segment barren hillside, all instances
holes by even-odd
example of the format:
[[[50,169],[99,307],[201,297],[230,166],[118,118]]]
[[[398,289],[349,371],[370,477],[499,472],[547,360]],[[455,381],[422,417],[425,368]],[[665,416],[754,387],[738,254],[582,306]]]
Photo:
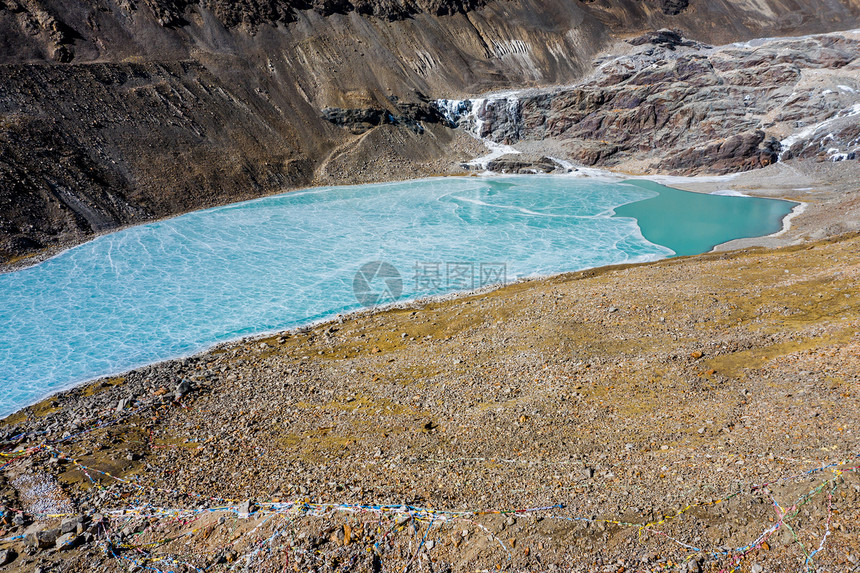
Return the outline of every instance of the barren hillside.
[[[0,5],[0,257],[7,260],[58,245],[67,245],[119,226],[316,183],[382,179],[452,171],[455,159],[476,150],[471,140],[444,126],[426,105],[429,99],[472,95],[495,89],[566,84],[590,72],[593,56],[619,38],[667,26],[703,42],[720,43],[768,35],[803,34],[857,27],[860,5],[854,0],[829,0],[814,3],[782,0],[609,0],[554,2],[530,0],[313,2],[186,0],[105,1],[67,0],[4,0]],[[386,118],[359,135],[322,117],[327,107]],[[385,155],[386,173],[372,167],[368,159]]]

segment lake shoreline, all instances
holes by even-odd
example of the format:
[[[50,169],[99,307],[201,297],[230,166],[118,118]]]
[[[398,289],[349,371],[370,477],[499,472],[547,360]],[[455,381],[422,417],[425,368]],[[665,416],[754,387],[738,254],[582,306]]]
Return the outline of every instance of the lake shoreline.
[[[231,526],[238,555],[252,551],[249,534],[277,522],[284,500],[310,499],[362,512],[383,503],[416,518],[423,507],[473,511],[457,527],[475,528],[465,546],[484,528],[507,537],[477,557],[458,548],[449,526],[440,525],[433,555],[443,563],[471,563],[489,568],[508,554],[517,566],[529,569],[535,551],[543,563],[585,571],[595,556],[607,562],[677,562],[691,555],[640,540],[633,550],[594,545],[602,531],[633,540],[638,531],[616,523],[643,523],[700,499],[732,499],[737,483],[752,485],[782,478],[775,494],[786,505],[809,489],[803,481],[785,478],[826,464],[845,464],[860,448],[853,434],[833,445],[825,428],[831,424],[850,429],[857,397],[849,388],[813,379],[816,391],[792,398],[828,353],[841,353],[840,373],[860,376],[860,365],[853,357],[860,317],[842,294],[857,291],[857,268],[830,264],[834,258],[850,261],[860,236],[855,232],[813,242],[815,232],[836,233],[857,207],[849,172],[834,187],[791,193],[787,188],[749,189],[743,186],[780,179],[733,177],[730,186],[764,196],[808,200],[807,211],[778,233],[731,250],[631,264],[611,265],[349,313],[297,328],[219,343],[203,351],[81,383],[13,413],[0,421],[0,439],[22,452],[9,464],[0,494],[11,500],[25,495],[15,481],[33,475],[48,481],[89,525],[97,512],[116,524],[138,527],[125,506],[96,495],[88,475],[130,502],[189,511],[183,491],[206,497],[250,500],[252,515],[242,518],[242,504],[206,511],[199,524],[212,529],[216,543],[227,544],[222,522]],[[673,533],[689,542],[685,527],[699,527],[712,539],[730,538],[739,546],[758,536],[759,514],[727,502],[727,513],[708,513]],[[355,531],[359,525],[337,513],[301,515],[293,528],[313,544],[315,531]],[[558,504],[571,508],[546,511],[549,524],[580,523],[579,528],[541,526],[537,519],[481,517],[483,512]],[[155,517],[162,535],[184,535],[192,545],[165,544],[157,552],[205,551],[206,543],[186,526]],[[770,309],[798,307],[797,295],[815,306],[816,320],[791,322],[791,336],[768,334],[786,318]],[[799,441],[776,439],[784,423],[772,414],[787,406],[808,422]],[[795,559],[792,544],[779,542],[755,560],[778,568]],[[83,535],[62,558],[89,568],[96,545]],[[234,449],[247,432],[270,453],[263,463]],[[21,535],[58,528],[60,520],[29,514],[34,521],[10,530]],[[652,402],[654,392],[660,393],[659,409],[685,413],[670,423],[635,405]],[[723,561],[705,547],[691,556],[706,572]],[[835,552],[848,547],[851,528],[832,532],[827,546]],[[765,416],[763,425],[747,433],[732,430],[747,416]],[[684,183],[692,191],[711,193],[726,180]],[[813,496],[810,519],[827,520],[826,502]],[[410,552],[414,539],[400,533],[392,541],[393,551]],[[779,368],[786,387],[774,398],[771,368]],[[625,412],[626,421],[608,423],[603,412]],[[143,476],[158,486],[153,491],[131,484]],[[548,543],[545,536],[572,535],[575,542]],[[398,478],[394,482],[377,477],[377,463]],[[857,474],[847,471],[843,487],[860,486]],[[456,488],[444,486],[453,467],[459,476]],[[667,486],[669,480],[682,480],[684,493]],[[339,551],[364,550],[338,540]],[[315,550],[327,556],[336,549],[324,543]],[[257,467],[236,477],[236,464]],[[699,469],[676,473],[694,459]],[[5,545],[25,555],[20,540]],[[519,440],[518,428],[539,439]],[[498,491],[496,483],[510,483],[514,491]],[[612,492],[625,497],[624,505],[612,501]],[[386,550],[381,562],[398,563]],[[860,520],[847,509],[841,519]],[[283,420],[269,433],[268,422]]]
[[[765,183],[779,183],[779,172],[789,170],[786,166],[776,165],[769,169],[728,176],[685,177],[665,176],[641,176],[611,172],[598,172],[588,169],[586,178],[595,177],[599,180],[620,181],[630,178],[637,180],[654,181],[688,191],[707,194],[726,188],[752,196],[797,201],[799,214],[795,215],[795,209],[783,219],[783,228],[776,233],[748,239],[740,239],[714,246],[711,252],[716,252],[761,246],[778,247],[826,237],[819,231],[817,235],[810,232],[810,224],[805,224],[807,204],[800,201],[800,196],[809,199],[810,189],[804,189],[799,192],[789,189],[784,184],[755,188]],[[225,344],[239,343],[282,332],[296,332],[338,318],[333,314],[319,319],[310,320],[306,324],[285,330],[278,329],[263,332],[250,338],[242,336],[214,343],[198,350],[172,356],[164,360],[143,363],[129,369],[85,379],[57,390],[50,390],[31,403],[36,404],[58,393],[90,384],[105,377],[121,376],[128,372],[163,362],[197,356]],[[852,211],[837,208],[839,200],[851,199],[851,195],[846,193],[844,185],[822,185],[816,189],[816,195],[824,194],[825,200],[814,197],[812,212],[816,217],[816,225],[823,217],[827,223],[826,229],[845,232],[854,230],[842,224],[852,222]],[[470,296],[474,291],[456,291],[433,297],[420,297],[416,300],[396,303],[392,306],[419,304],[425,300],[446,300],[453,298]],[[568,274],[563,272],[539,277],[531,277],[518,281],[548,280]],[[855,168],[852,162],[847,163],[824,165],[831,172],[842,167]],[[795,186],[797,166],[791,168],[791,185]],[[357,309],[342,316],[366,313],[368,309]],[[328,187],[291,190],[287,194]],[[833,176],[826,171],[816,175],[825,178]],[[805,162],[805,169],[822,168]],[[416,181],[429,181],[436,178],[424,178]],[[251,201],[266,201],[265,196]],[[69,247],[75,249],[86,243]],[[384,183],[395,184],[399,182],[393,181]]]
[[[685,192],[646,182],[614,182],[577,177],[521,175],[483,178],[430,179],[365,186],[316,188],[192,213],[171,220],[135,228],[81,245],[31,272],[1,277],[5,310],[2,372],[5,413],[17,404],[32,403],[56,390],[164,360],[189,355],[229,340],[308,325],[364,305],[355,288],[356,272],[363,262],[383,256],[401,287],[394,298],[408,300],[482,285],[486,261],[503,268],[495,283],[525,277],[545,277],[582,269],[704,252],[727,238],[770,233],[791,204],[769,199],[721,197]],[[449,262],[467,257],[471,284],[444,283],[452,263],[436,263],[441,282],[433,288],[411,277],[413,266],[429,257]],[[388,203],[400,206],[392,214],[380,215]],[[27,351],[28,346],[43,349],[35,356]],[[314,221],[325,210],[328,222]],[[467,240],[475,232],[481,241]],[[424,228],[434,231],[421,239]]]
[[[98,371],[144,365],[76,382],[0,419],[0,571],[135,573],[141,571],[763,573],[768,571],[857,571],[860,561],[860,15],[843,1],[791,12],[773,0],[716,3],[581,1],[557,6],[458,2],[309,8],[150,1],[51,14],[29,1],[0,22],[12,31],[5,124],[8,152],[0,162],[11,185],[0,194],[12,206],[2,231],[0,258],[68,241],[0,264],[1,373],[8,399],[28,400],[26,391]],[[445,225],[430,202],[405,200],[407,194],[337,193],[337,202],[309,200],[314,189],[497,173],[567,173],[572,180],[651,182],[698,194],[694,202],[737,203],[734,211],[714,208],[715,218],[742,228],[741,196],[797,203],[764,233],[672,257],[644,235],[646,224],[620,215],[617,225],[579,225],[566,217],[595,220],[614,212],[609,199],[639,196],[629,183],[620,193],[538,194],[506,192],[516,186],[487,184],[482,191],[432,194],[462,225]],[[367,253],[378,279],[379,260],[396,264],[405,282],[421,260],[507,262],[505,278],[525,273],[509,270],[511,260],[540,262],[533,269],[569,269],[556,261],[628,260],[334,314],[374,293],[357,253]],[[296,215],[241,208],[241,200],[303,205]],[[479,95],[471,100],[429,100],[520,84],[525,89]],[[649,210],[652,228],[693,210]],[[288,330],[294,312],[317,318]],[[780,34],[830,33],[724,42]],[[730,173],[680,178],[666,173]],[[679,250],[691,234],[679,224]],[[222,217],[201,218],[202,211],[222,210]],[[100,234],[92,229],[136,221]]]

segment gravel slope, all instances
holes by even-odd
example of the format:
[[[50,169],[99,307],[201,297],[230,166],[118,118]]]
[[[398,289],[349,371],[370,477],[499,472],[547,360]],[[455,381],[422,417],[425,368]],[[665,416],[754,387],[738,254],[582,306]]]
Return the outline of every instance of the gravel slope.
[[[64,525],[74,549],[27,549],[26,538],[2,543],[18,552],[11,569],[128,571],[131,561],[161,570],[177,570],[167,558],[214,570],[247,566],[254,570],[605,571],[776,571],[803,570],[806,560],[815,571],[851,571],[858,558],[858,383],[860,379],[860,235],[775,250],[751,250],[596,270],[512,285],[492,292],[354,316],[297,332],[222,346],[193,358],[161,364],[58,395],[5,420],[6,447],[22,451],[3,468],[6,539],[42,530],[28,542],[54,548],[53,529],[68,517],[44,517],[27,484],[37,483],[61,507],[71,504],[82,520]]]

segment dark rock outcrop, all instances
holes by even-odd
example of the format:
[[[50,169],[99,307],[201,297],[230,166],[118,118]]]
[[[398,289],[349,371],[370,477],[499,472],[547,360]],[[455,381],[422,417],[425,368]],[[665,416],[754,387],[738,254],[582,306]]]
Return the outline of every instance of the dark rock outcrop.
[[[660,0],[660,5],[664,14],[669,15],[678,15],[689,6],[689,0]]]
[[[679,30],[661,29],[661,30],[650,32],[626,41],[635,46],[640,46],[646,44],[650,44],[667,48],[673,50],[679,46],[692,47],[696,47],[702,45],[697,42],[684,38],[682,34]]]
[[[487,163],[487,170],[494,172],[506,174],[526,174],[566,172],[568,171],[558,163],[547,157],[535,157],[527,155],[506,155]]]
[[[424,133],[425,129],[423,123],[440,124],[450,127],[455,127],[441,112],[438,108],[426,102],[400,102],[397,97],[391,96],[393,110],[376,108],[360,108],[356,109],[326,108],[322,110],[322,117],[329,122],[348,129],[354,134],[361,134],[377,126],[384,125],[403,126],[418,134]]]

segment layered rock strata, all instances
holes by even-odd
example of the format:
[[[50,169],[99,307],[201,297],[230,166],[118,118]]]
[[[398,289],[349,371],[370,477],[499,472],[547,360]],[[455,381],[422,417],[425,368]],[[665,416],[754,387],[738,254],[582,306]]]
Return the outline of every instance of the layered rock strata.
[[[528,150],[550,150],[582,165],[679,174],[728,173],[749,170],[798,157],[837,161],[856,158],[860,145],[860,35],[852,32],[791,39],[782,39],[713,47],[688,40],[675,31],[665,30],[630,40],[631,53],[601,60],[592,74],[572,87],[536,90],[466,101],[441,100],[437,105],[447,118],[482,138]]]

